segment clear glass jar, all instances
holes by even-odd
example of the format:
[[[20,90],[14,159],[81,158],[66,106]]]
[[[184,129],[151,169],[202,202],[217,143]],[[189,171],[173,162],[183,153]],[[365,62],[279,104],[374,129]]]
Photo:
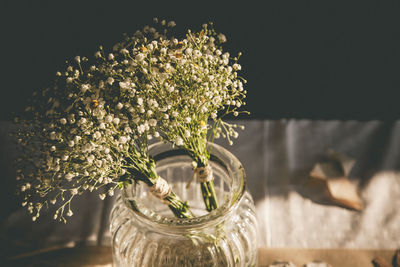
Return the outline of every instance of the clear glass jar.
[[[141,183],[135,184],[123,190],[116,203],[111,214],[111,229],[114,266],[175,266],[257,266],[257,248],[258,230],[254,204],[251,196],[246,190],[246,181],[245,172],[239,160],[231,153],[219,145],[211,144],[211,155],[210,164],[213,169],[215,188],[219,204],[217,209],[209,213],[205,209],[199,183],[195,180],[186,188],[193,174],[192,161],[183,150],[173,149],[168,145],[161,143],[157,143],[149,147],[149,152],[157,162],[157,173],[162,177],[167,180],[175,193],[188,202],[191,210],[197,217],[188,219],[179,219],[175,217],[166,205],[149,193],[147,186]]]

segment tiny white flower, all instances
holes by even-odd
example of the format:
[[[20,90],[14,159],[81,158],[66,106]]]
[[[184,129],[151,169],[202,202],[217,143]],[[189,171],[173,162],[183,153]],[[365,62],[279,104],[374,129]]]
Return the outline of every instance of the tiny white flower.
[[[167,88],[168,92],[172,93],[173,91],[174,93],[174,88],[175,90],[174,86],[170,86]]]
[[[139,97],[137,100],[138,105],[141,106],[143,103],[143,99]]]
[[[157,125],[157,120],[153,119],[150,119],[149,121],[149,125],[154,127],[155,126]]]
[[[140,53],[136,55],[135,59],[140,62],[144,60],[145,56],[141,53]]]
[[[110,76],[107,80],[107,82],[110,86],[111,85],[114,83],[114,79],[111,77]]]
[[[84,93],[88,90],[90,89],[90,85],[88,84],[83,84],[81,87],[81,91]]]
[[[234,66],[232,66],[234,70],[241,70],[241,65],[236,63],[234,64],[232,65]]]
[[[75,144],[76,143],[72,140],[68,142],[68,146],[71,147],[73,147]]]
[[[125,90],[130,88],[129,87],[129,86],[127,82],[119,82],[119,84],[120,88]]]
[[[196,57],[201,57],[202,53],[198,50],[194,50],[193,55]]]
[[[185,120],[186,123],[190,123],[191,122],[191,118],[190,117],[186,117]]]
[[[70,156],[63,154],[65,155],[62,155],[61,159],[64,161],[67,161],[69,157]]]
[[[116,125],[118,125],[120,123],[120,119],[116,117],[116,118],[113,119],[113,123]]]
[[[50,151],[56,151],[56,147],[54,145],[50,147]]]
[[[71,181],[74,176],[72,173],[68,173],[65,175],[65,179],[68,181]]]
[[[81,137],[77,135],[77,136],[74,137],[74,142],[77,143],[82,139]]]
[[[110,60],[114,60],[114,56],[111,52],[108,56],[109,61]]]
[[[138,129],[139,134],[141,134],[146,130],[145,125],[142,124],[137,127]]]
[[[96,139],[97,139],[101,138],[102,134],[98,131],[97,131],[93,134],[93,138]]]
[[[71,188],[71,194],[73,195],[77,195],[78,193],[78,189],[77,188],[73,188],[72,190]]]
[[[190,48],[186,48],[185,53],[185,54],[190,55],[192,54],[193,49],[189,47]]]
[[[95,164],[98,168],[102,167],[103,163],[104,162],[100,160],[96,160],[95,163]],[[99,180],[103,178],[101,177],[100,177]]]
[[[124,129],[124,132],[129,134],[132,133],[132,129],[128,126],[127,125]]]
[[[128,142],[126,141],[128,141],[126,136],[121,136],[119,139],[119,143],[124,144]]]
[[[177,137],[175,141],[175,144],[178,146],[182,146],[183,144],[183,139],[181,137]]]
[[[119,102],[116,107],[117,109],[121,110],[123,108],[123,104]]]
[[[71,210],[67,210],[69,211],[65,214],[70,217],[74,214],[73,213]]]
[[[87,162],[90,164],[92,164],[95,158],[93,155],[91,155],[87,157]]]
[[[184,135],[186,138],[189,138],[191,135],[189,130],[185,130]]]
[[[68,121],[64,118],[61,118],[60,121],[61,124],[65,125],[67,122]]]
[[[225,35],[221,33],[217,35],[217,37],[219,41],[219,42],[224,43],[228,40],[227,39]]]
[[[105,119],[107,123],[111,123],[113,120],[113,116],[112,115],[108,115]]]
[[[102,200],[104,200],[106,196],[105,194],[99,194],[99,198]]]

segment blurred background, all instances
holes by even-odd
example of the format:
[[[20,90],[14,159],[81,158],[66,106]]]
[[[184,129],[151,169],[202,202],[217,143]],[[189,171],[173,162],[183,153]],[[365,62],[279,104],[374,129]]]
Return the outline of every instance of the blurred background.
[[[394,1],[346,1],[342,3],[327,1],[117,1],[16,1],[4,0],[0,2],[1,54],[1,78],[0,113],[1,119],[9,119],[25,105],[26,98],[35,90],[51,85],[57,70],[65,69],[65,60],[71,60],[77,55],[91,56],[100,44],[109,47],[119,40],[124,32],[131,33],[152,22],[153,16],[177,22],[176,33],[184,34],[187,28],[199,29],[203,23],[213,21],[217,31],[225,33],[228,39],[225,49],[233,54],[242,51],[242,75],[248,79],[248,109],[253,113],[249,118],[259,118],[278,119],[283,118],[389,120],[397,118],[400,114],[396,93],[400,85],[399,73],[400,69],[400,30],[399,3]]]
[[[15,177],[12,163],[16,153],[10,134],[13,128],[12,117],[23,110],[32,92],[52,85],[56,71],[65,69],[66,61],[78,56],[92,56],[100,44],[109,49],[124,33],[132,33],[153,21],[153,17],[176,21],[175,33],[183,35],[188,28],[196,30],[204,23],[213,21],[217,31],[226,34],[228,41],[223,47],[232,54],[243,53],[241,58],[242,74],[248,81],[247,109],[252,115],[239,117],[240,121],[246,128],[232,147],[223,142],[218,142],[233,152],[243,164],[247,173],[249,189],[255,200],[260,227],[260,246],[280,248],[338,248],[390,250],[400,247],[400,201],[400,113],[398,91],[400,87],[400,3],[389,1],[314,1],[47,1],[16,1],[2,0],[0,4],[0,54],[1,70],[0,93],[0,175],[3,183],[0,189],[0,255],[16,255],[29,260],[29,253],[40,254],[42,249],[55,249],[82,244],[109,245],[108,217],[115,198],[100,201],[96,194],[85,195],[75,203],[74,215],[67,225],[53,223],[51,214],[41,216],[38,221],[33,223],[14,195]],[[358,188],[365,209],[359,212],[316,200],[305,189],[304,185],[313,166],[327,153],[329,148],[353,158],[356,162],[349,178],[352,184]]]

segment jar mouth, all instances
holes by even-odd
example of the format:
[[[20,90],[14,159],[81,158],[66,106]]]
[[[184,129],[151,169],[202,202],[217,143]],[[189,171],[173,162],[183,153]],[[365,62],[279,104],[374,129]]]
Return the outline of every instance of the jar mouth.
[[[226,219],[238,206],[243,196],[246,189],[246,175],[241,163],[231,152],[219,145],[212,143],[208,143],[211,152],[210,165],[217,166],[224,171],[231,178],[230,183],[230,190],[229,198],[225,200],[218,208],[206,214],[190,218],[185,218],[169,217],[158,214],[146,206],[133,192],[136,185],[132,185],[126,188],[122,192],[122,196],[125,204],[135,217],[145,223],[156,224],[156,227],[164,227],[171,229],[200,228],[205,225],[208,227],[213,223],[217,224]],[[171,156],[189,156],[184,149],[176,148],[162,142],[158,142],[149,146],[149,154],[154,158],[156,162]]]

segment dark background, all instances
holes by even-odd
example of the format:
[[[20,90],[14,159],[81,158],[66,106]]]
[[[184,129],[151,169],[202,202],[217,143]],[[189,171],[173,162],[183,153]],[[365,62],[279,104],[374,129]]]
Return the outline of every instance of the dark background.
[[[286,118],[381,120],[391,120],[400,118],[399,99],[396,94],[400,86],[399,71],[400,53],[400,14],[399,4],[386,1],[368,2],[348,1],[340,4],[336,1],[239,1],[79,1],[3,1],[0,5],[0,44],[1,79],[0,84],[0,119],[10,119],[23,108],[29,95],[35,90],[51,85],[56,71],[64,69],[65,61],[77,55],[92,55],[100,44],[109,47],[120,39],[123,32],[131,33],[152,22],[153,17],[175,20],[178,25],[177,30],[184,33],[187,28],[198,30],[203,22],[214,21],[216,30],[225,33],[228,39],[225,49],[233,53],[242,52],[242,76],[248,79],[248,89],[247,109],[253,113],[249,118],[277,119]]]

